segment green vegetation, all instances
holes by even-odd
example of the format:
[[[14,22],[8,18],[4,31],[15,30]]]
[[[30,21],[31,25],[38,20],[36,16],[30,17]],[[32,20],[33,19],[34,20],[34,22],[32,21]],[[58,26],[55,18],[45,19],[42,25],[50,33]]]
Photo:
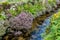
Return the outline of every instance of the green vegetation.
[[[51,24],[50,24],[48,28],[47,26],[46,32],[42,34],[44,39],[45,40],[60,40],[60,12],[58,12],[58,13],[53,15],[51,19]],[[47,31],[47,29],[48,29],[48,30]]]
[[[39,15],[42,14],[43,15],[43,13],[39,13],[43,11],[43,12],[47,10],[48,11],[53,8],[52,7],[56,6],[56,0],[36,0],[34,1],[34,0],[6,0],[4,1],[4,0],[0,0],[0,4],[1,6],[0,6],[0,21],[2,21],[0,22],[0,37],[1,35],[4,35],[7,28],[7,27],[5,27],[6,25],[5,26],[3,22],[8,22],[5,20],[8,17],[5,15],[9,13],[12,14],[14,17],[20,14],[23,11],[24,12],[24,11],[28,13],[31,13],[34,17],[37,17],[37,15]],[[58,12],[58,13],[53,15],[51,19],[51,24],[49,25],[49,27],[47,27],[46,32],[42,34],[43,35],[44,40],[60,40],[60,12]],[[3,23],[2,25],[1,22]],[[5,23],[6,24],[6,23]]]
[[[2,11],[0,14],[0,21],[2,19],[3,21],[6,17],[5,14],[6,13]]]
[[[16,3],[16,4],[13,5],[13,6],[10,7],[10,9],[8,11],[13,15],[16,16],[17,14],[20,14],[21,11],[26,11],[26,12],[32,13],[33,16],[36,17],[37,15],[40,15],[40,12],[42,12],[44,10],[45,11],[46,9],[52,9],[48,7],[48,8],[47,7],[48,5],[50,5],[50,6],[55,6],[56,2],[55,0],[48,0],[46,4],[46,1],[43,0],[39,0],[37,1],[37,0],[34,1],[30,0],[30,2],[28,2],[28,0],[27,0],[27,2],[25,3],[25,1],[24,0],[13,0],[12,2],[11,0],[7,0],[6,2],[2,2],[3,7],[6,7],[7,5],[9,5],[9,4],[12,5],[13,3]],[[19,2],[21,2],[22,5],[21,6]],[[47,5],[47,4],[49,4]],[[17,3],[18,2],[18,3]],[[44,3],[43,2],[44,2]],[[19,4],[18,4],[19,3]],[[43,14],[43,13],[42,14]]]

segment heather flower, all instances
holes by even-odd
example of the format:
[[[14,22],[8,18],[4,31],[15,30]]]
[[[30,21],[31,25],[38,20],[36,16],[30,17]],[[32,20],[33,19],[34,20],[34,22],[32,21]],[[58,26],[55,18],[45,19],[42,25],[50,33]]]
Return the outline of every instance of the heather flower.
[[[13,18],[11,17],[9,20],[9,28],[7,29],[7,33],[12,34],[14,36],[20,36],[22,33],[23,35],[27,33],[30,28],[32,27],[33,17],[31,14],[25,12],[21,12],[19,15]]]
[[[14,32],[15,37],[16,36],[18,36],[23,33],[20,31],[16,31],[18,32]]]
[[[32,27],[33,17],[31,14],[23,12],[20,13],[22,14],[20,14],[14,18],[12,18],[8,21],[10,21],[10,27],[17,30],[24,29],[30,29]]]

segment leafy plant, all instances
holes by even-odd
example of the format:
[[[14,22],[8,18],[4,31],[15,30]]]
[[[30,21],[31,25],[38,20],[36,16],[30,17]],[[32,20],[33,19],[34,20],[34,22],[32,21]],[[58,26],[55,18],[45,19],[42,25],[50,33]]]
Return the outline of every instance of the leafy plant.
[[[5,11],[4,13],[3,10],[0,14],[0,19],[2,20],[6,19]]]
[[[60,35],[60,12],[58,12],[58,13],[53,15],[51,19],[51,25],[50,23],[49,27],[46,27],[50,29],[48,31],[46,28],[46,32],[42,34],[44,34],[44,40],[59,40],[60,38],[59,39]]]

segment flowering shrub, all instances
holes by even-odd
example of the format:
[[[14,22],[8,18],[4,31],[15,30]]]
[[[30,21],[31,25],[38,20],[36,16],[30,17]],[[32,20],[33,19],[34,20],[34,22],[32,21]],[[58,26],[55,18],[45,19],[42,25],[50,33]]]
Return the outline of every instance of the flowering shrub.
[[[10,18],[9,21],[9,26],[7,30],[6,29],[6,33],[16,36],[18,36],[22,34],[25,35],[25,33],[27,33],[30,28],[31,30],[33,20],[33,16],[30,14],[25,12],[21,12],[19,15],[13,18]]]
[[[23,12],[16,17],[9,20],[10,22],[10,27],[18,30],[25,28],[26,29],[30,29],[32,25],[33,20],[33,16],[30,14]]]

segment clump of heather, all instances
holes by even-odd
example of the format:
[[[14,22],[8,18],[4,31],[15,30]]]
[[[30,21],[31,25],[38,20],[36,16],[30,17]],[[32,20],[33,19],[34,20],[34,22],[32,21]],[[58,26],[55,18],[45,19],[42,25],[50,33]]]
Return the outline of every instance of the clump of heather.
[[[24,28],[25,29],[30,29],[32,25],[33,20],[33,16],[31,14],[23,12],[21,12],[21,15],[20,13],[17,17],[13,18],[12,18],[8,21],[10,21],[10,26],[11,28],[19,30]]]
[[[13,18],[9,18],[9,26],[7,30],[6,29],[6,33],[10,34],[14,36],[20,36],[21,34],[25,36],[26,33],[31,29],[33,20],[33,16],[30,14],[25,12],[21,12],[19,15]]]

